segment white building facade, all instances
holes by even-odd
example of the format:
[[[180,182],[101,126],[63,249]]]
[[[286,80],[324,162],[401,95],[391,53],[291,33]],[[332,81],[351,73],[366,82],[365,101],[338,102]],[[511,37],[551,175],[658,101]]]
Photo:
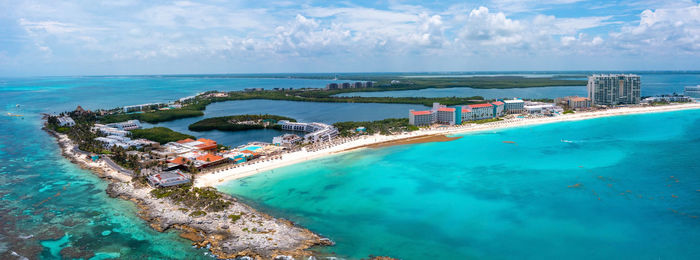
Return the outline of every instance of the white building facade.
[[[588,82],[587,87],[588,93],[588,97],[593,105],[603,105],[610,106],[630,104],[639,104],[641,100],[641,91],[640,93],[641,83],[640,76],[632,74],[596,74],[588,77]]]

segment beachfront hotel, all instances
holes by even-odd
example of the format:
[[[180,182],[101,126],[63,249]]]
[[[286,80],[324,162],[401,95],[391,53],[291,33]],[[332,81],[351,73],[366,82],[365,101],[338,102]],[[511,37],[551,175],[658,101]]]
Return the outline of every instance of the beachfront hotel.
[[[465,116],[465,121],[476,120],[495,118],[495,109],[493,104],[487,103],[482,103],[484,104],[480,104],[468,105],[471,110],[471,112],[466,115]]]
[[[505,105],[504,109],[507,114],[519,114],[525,112],[524,107],[524,101],[520,99],[514,99],[510,100],[498,100],[504,103]]]
[[[409,124],[411,125],[420,126],[424,126],[432,124],[433,120],[432,121],[433,116],[431,112],[432,111],[420,111],[410,110],[409,113]]]
[[[433,103],[433,107],[429,110],[421,111],[409,110],[409,125],[424,126],[434,124],[436,123],[448,125],[461,125],[463,122],[484,119],[489,119],[505,115],[507,113],[509,113],[506,105],[507,103],[503,101],[497,101],[490,103],[476,104],[472,105],[458,106],[451,108],[437,103]],[[523,110],[522,106],[519,102],[515,102],[514,110],[519,111]]]
[[[304,132],[308,133],[304,135],[304,140],[308,142],[330,141],[338,136],[338,129],[330,125],[316,122],[310,123],[291,122],[287,120],[281,120],[277,123],[281,126],[282,130]]]
[[[555,99],[555,103],[558,104],[566,105],[567,107],[571,109],[575,109],[590,108],[591,106],[591,101],[589,98],[576,96],[566,96],[568,97],[563,97]]]
[[[693,99],[700,99],[700,85],[696,85],[698,86],[686,86],[684,89],[684,95],[689,97]]]
[[[455,111],[456,113],[456,108],[449,108],[445,107],[443,108],[439,108],[437,111],[437,123],[450,125],[454,125],[456,120]]]
[[[640,76],[632,74],[595,74],[588,77],[588,82],[587,87],[588,93],[588,97],[593,105],[601,105],[610,106],[630,104],[640,104],[640,84],[641,86]]]

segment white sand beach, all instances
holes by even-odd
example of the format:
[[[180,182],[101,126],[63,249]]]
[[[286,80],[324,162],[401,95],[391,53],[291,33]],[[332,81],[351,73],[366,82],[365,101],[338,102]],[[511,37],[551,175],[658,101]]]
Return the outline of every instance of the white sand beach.
[[[391,142],[404,143],[406,139],[426,136],[460,134],[478,131],[486,131],[507,128],[558,122],[582,120],[605,117],[649,113],[654,113],[694,109],[700,109],[700,103],[684,103],[659,106],[628,107],[589,112],[580,112],[552,117],[522,118],[512,118],[490,123],[480,124],[469,124],[457,126],[437,127],[396,135],[376,135],[350,139],[343,139],[322,149],[311,151],[303,150],[284,154],[278,159],[270,160],[258,159],[257,162],[223,170],[216,171],[198,176],[195,181],[195,186],[202,187],[219,185],[225,182],[254,175],[263,172],[327,156],[364,148],[381,143],[391,145]]]

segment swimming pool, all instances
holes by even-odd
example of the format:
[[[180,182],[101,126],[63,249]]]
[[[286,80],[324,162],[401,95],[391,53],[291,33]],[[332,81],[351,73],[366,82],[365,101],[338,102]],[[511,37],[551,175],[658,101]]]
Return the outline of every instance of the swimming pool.
[[[248,150],[253,151],[257,150],[261,148],[260,146],[249,146],[242,149],[243,150]]]

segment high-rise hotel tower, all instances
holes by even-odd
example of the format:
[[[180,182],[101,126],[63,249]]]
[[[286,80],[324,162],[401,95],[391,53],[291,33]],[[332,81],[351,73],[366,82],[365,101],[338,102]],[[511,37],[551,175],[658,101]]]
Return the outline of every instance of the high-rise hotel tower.
[[[608,74],[604,75],[600,74],[595,74],[588,77],[588,82],[587,86],[588,90],[588,96],[593,105],[606,105],[611,106],[625,104],[640,104],[640,78],[638,75],[630,74]]]

